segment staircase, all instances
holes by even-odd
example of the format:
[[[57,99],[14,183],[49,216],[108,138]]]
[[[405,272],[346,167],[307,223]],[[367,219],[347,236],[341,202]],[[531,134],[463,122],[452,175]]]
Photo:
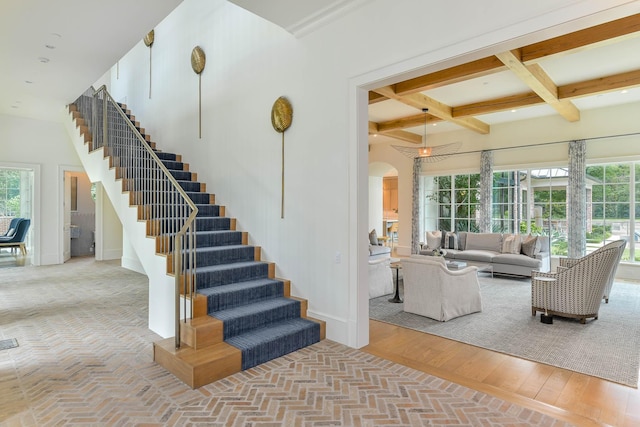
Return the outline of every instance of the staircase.
[[[107,100],[117,106],[118,114],[111,114],[110,120],[123,120],[130,129],[135,128],[139,139],[150,148],[184,192],[197,208],[193,229],[192,239],[195,244],[192,252],[186,257],[185,249],[174,241],[179,227],[167,225],[184,213],[182,208],[175,206],[175,196],[166,197],[163,203],[158,202],[159,196],[149,197],[146,190],[155,186],[153,174],[140,173],[137,160],[123,160],[121,150],[116,156],[110,147],[126,144],[118,138],[119,132],[112,131],[96,144],[90,119],[85,119],[75,104],[69,106],[70,115],[75,124],[85,151],[102,150],[122,187],[122,193],[128,193],[129,205],[137,208],[137,221],[144,221],[147,237],[155,239],[155,253],[166,258],[166,275],[174,277],[186,315],[179,323],[179,339],[169,338],[154,343],[154,360],[190,386],[196,388],[235,373],[255,366],[317,342],[325,337],[325,323],[307,317],[307,301],[290,296],[290,281],[275,278],[275,264],[261,260],[260,247],[247,245],[248,237],[246,232],[236,230],[236,220],[225,217],[225,208],[215,204],[215,195],[206,192],[206,184],[197,181],[197,174],[193,173],[179,155],[159,151],[125,105],[115,104],[104,88],[100,88]],[[176,273],[175,260],[177,254],[185,268]],[[136,153],[140,150],[125,150]]]

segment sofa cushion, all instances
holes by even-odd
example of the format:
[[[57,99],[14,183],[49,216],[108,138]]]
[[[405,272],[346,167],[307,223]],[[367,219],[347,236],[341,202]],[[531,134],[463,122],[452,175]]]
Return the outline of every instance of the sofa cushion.
[[[533,258],[520,254],[499,254],[492,258],[494,263],[522,266],[533,269],[539,269],[541,264],[540,260]]]
[[[502,234],[496,233],[467,233],[466,239],[465,250],[486,250],[498,253],[502,252]]]
[[[377,233],[375,229],[373,229],[369,234],[369,241],[371,245],[378,245]]]
[[[495,256],[501,254],[497,251],[482,250],[478,250],[470,249],[472,250],[458,251],[453,255],[453,259],[460,260],[464,260],[480,262],[484,262],[491,263]]]
[[[533,236],[529,235],[530,236],[525,237],[524,241],[522,242],[521,249],[522,254],[533,258],[540,252],[541,246],[540,241],[537,236]]]
[[[503,237],[503,243],[501,253],[521,254],[521,236],[517,234],[504,234]]]
[[[441,243],[442,235],[441,231],[435,230],[437,231],[427,231],[426,234],[427,247],[430,249],[437,249],[441,247]]]
[[[444,241],[443,249],[458,249],[458,237],[456,233],[452,232],[447,232]]]
[[[390,254],[391,252],[391,248],[387,246],[375,245],[370,245],[369,248],[370,256],[373,256],[385,254]]]
[[[466,246],[466,237],[468,233],[466,232],[458,232],[458,249],[463,250],[465,250]]]

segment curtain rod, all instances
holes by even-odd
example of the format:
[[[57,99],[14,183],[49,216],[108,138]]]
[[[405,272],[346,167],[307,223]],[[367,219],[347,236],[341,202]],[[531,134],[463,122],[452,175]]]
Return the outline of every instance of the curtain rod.
[[[569,143],[574,140],[566,140],[562,141],[559,141],[540,143],[509,147],[503,147],[491,149],[483,150],[475,150],[455,153],[454,155],[458,155],[480,153],[484,151],[498,151],[533,147],[550,145],[561,144],[565,144]],[[587,138],[580,138],[575,140],[582,140],[589,141],[610,138],[618,138],[622,137],[640,135],[640,132],[635,132],[631,133],[614,135],[602,136]]]

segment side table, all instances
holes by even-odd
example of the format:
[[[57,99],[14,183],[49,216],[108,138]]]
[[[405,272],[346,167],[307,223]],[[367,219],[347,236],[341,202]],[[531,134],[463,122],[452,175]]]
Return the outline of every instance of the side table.
[[[388,301],[394,303],[401,303],[404,301],[400,298],[399,291],[399,271],[402,267],[402,265],[399,259],[396,259],[392,258],[392,262],[390,263],[390,267],[395,270],[396,274],[395,287],[395,292],[394,297],[389,299]]]

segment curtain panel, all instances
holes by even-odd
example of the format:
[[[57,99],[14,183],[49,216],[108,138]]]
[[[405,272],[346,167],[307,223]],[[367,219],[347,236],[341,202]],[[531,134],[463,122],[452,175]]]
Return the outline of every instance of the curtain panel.
[[[414,158],[413,167],[412,204],[412,225],[411,254],[419,254],[420,250],[420,233],[419,229],[420,217],[420,179],[422,167],[422,158],[419,157]]]
[[[585,140],[577,140],[569,142],[569,171],[567,195],[568,241],[568,256],[572,258],[579,258],[585,255],[586,249],[586,144]]]
[[[480,180],[479,208],[479,230],[483,233],[490,233],[492,230],[492,196],[493,174],[493,151],[485,151],[487,150],[481,152]]]

